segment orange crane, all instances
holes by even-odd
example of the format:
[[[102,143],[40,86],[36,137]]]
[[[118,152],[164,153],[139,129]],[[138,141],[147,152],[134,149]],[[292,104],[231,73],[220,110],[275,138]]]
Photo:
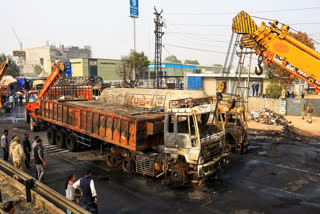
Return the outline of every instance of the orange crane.
[[[241,48],[248,48],[254,50],[255,53],[259,54],[258,62],[261,71],[261,62],[271,63],[272,62],[290,72],[290,79],[297,77],[309,83],[309,86],[315,87],[315,92],[317,95],[320,91],[320,53],[305,45],[287,34],[290,28],[288,25],[281,24],[280,29],[278,26],[279,22],[275,20],[267,26],[263,21],[259,28],[249,15],[242,10],[238,15],[233,18],[232,31],[238,34],[242,34],[240,45]],[[262,71],[256,72],[258,75],[262,73]]]
[[[61,76],[66,69],[66,66],[64,62],[61,62],[54,64],[52,71],[47,79],[44,84],[42,89],[40,91],[36,102],[34,103],[28,103],[25,108],[25,117],[27,122],[30,122],[30,129],[33,131],[40,126],[40,104],[42,99],[48,96],[48,92],[50,89]]]
[[[7,69],[9,65],[9,58],[7,58],[2,64],[0,70],[0,83],[1,81],[3,76]],[[2,108],[2,105],[1,100],[0,101],[0,108]],[[1,87],[0,89],[0,99],[1,99]]]

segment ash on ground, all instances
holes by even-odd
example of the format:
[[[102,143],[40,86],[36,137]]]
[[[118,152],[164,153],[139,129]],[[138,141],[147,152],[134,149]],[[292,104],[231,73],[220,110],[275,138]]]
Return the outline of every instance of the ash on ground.
[[[289,123],[285,117],[270,110],[271,109],[264,108],[257,111],[252,111],[250,115],[251,115],[251,119],[257,122],[269,125],[275,125],[288,126]]]

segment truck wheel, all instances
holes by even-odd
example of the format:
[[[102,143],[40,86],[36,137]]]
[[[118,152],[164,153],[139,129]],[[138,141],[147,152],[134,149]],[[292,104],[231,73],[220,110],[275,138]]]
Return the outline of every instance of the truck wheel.
[[[57,146],[61,148],[65,148],[66,146],[66,132],[62,129],[58,131],[56,135],[56,142]]]
[[[30,123],[30,111],[29,111],[25,109],[25,119],[26,123]]]
[[[71,133],[67,135],[66,138],[65,142],[66,144],[67,149],[71,152],[76,152],[78,149],[78,143],[76,142],[76,138],[77,137],[73,136]]]
[[[122,161],[122,168],[124,172],[133,173],[134,171],[134,163],[132,159],[128,157],[126,159],[125,157]]]
[[[116,166],[115,165],[115,161],[113,155],[111,153],[107,153],[106,156],[106,162],[107,166],[112,167]]]
[[[30,121],[30,129],[33,133],[34,132],[37,130],[37,126],[34,126],[32,119]]]
[[[184,168],[180,167],[182,166],[178,164],[176,165],[175,165],[171,171],[171,182],[172,180],[173,184],[178,185],[183,185],[185,184],[187,180],[187,176]]]
[[[54,127],[50,127],[47,132],[47,138],[50,145],[55,145],[56,143],[56,129]]]

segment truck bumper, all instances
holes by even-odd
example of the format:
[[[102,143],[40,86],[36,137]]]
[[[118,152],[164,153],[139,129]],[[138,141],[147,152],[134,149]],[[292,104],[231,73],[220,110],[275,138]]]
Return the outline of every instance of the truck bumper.
[[[226,153],[217,158],[213,159],[213,160],[201,165],[200,163],[197,167],[198,175],[199,178],[206,178],[214,174],[220,169],[227,163],[226,158],[229,154],[230,153]]]

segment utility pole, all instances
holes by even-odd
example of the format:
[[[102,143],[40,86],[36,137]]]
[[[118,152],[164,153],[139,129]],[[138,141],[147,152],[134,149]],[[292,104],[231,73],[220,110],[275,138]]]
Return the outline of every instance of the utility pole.
[[[154,14],[156,16],[154,20],[155,26],[155,32],[154,30],[155,36],[155,54],[154,65],[156,81],[155,82],[155,88],[159,88],[160,86],[160,81],[159,76],[161,72],[162,74],[162,37],[164,34],[164,32],[162,32],[162,28],[164,24],[161,14],[162,14],[163,10],[159,13],[155,7],[154,8],[155,11]]]

